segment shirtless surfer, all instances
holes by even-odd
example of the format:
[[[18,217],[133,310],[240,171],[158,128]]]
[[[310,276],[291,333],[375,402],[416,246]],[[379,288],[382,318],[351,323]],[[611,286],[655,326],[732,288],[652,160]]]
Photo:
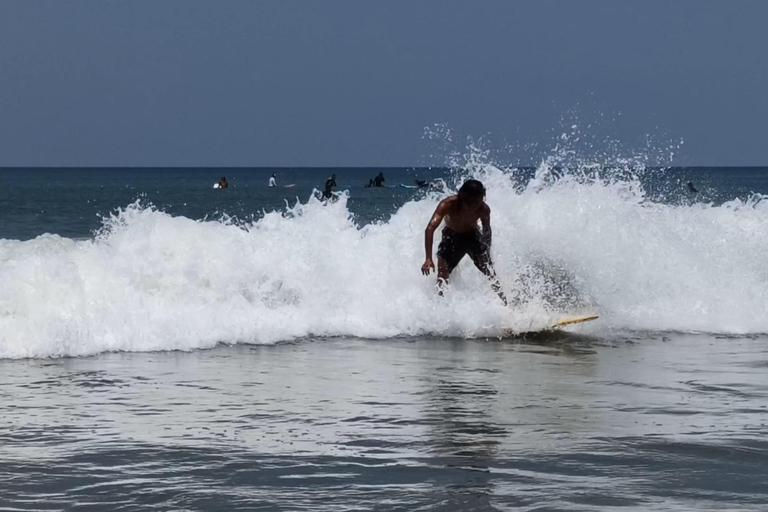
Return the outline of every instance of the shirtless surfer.
[[[491,239],[490,208],[484,201],[486,189],[479,180],[470,179],[462,185],[457,195],[450,196],[439,203],[425,231],[425,242],[426,260],[421,268],[423,274],[428,275],[435,267],[432,256],[434,233],[444,219],[445,223],[437,253],[438,294],[442,294],[443,287],[448,280],[450,274],[464,256],[468,254],[477,268],[491,280],[492,288],[500,297],[504,305],[507,305],[507,300],[495,275],[490,256]],[[477,228],[478,219],[482,225],[482,232]]]

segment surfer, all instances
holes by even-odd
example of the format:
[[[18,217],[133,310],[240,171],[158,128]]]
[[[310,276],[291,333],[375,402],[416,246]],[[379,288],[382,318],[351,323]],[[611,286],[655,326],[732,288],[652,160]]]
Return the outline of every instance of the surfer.
[[[689,181],[687,184],[687,185],[689,192],[690,192],[694,194],[698,193],[698,191],[695,187],[693,183]]]
[[[373,187],[382,187],[385,180],[383,173],[384,172],[381,172],[374,178],[373,183]]]
[[[450,196],[439,203],[425,231],[425,243],[426,259],[421,268],[423,274],[428,275],[435,267],[432,256],[434,233],[444,219],[445,221],[441,241],[438,248],[437,277],[438,294],[442,295],[443,289],[448,280],[450,274],[464,256],[468,254],[477,268],[491,281],[492,288],[498,295],[506,307],[507,301],[493,268],[490,256],[491,239],[490,208],[484,201],[486,189],[479,180],[470,179],[462,185],[457,195]],[[482,233],[477,227],[478,220],[482,223]]]
[[[268,186],[271,187],[276,187],[276,175],[274,172],[270,177]]]
[[[222,176],[219,182],[219,187],[217,188],[228,188],[228,184],[227,180],[225,176]]]
[[[333,194],[333,187],[337,187],[336,180],[336,174],[332,174],[332,176],[327,179],[325,183],[324,193],[323,194],[323,198],[331,198]]]

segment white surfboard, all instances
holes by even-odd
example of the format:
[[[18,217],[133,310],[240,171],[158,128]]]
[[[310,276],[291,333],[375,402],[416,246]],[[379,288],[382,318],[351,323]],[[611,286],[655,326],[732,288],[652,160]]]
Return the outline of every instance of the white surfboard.
[[[592,321],[597,319],[600,317],[597,315],[583,315],[581,316],[565,317],[554,323],[549,329],[554,329],[565,326],[580,323]]]
[[[504,336],[517,337],[528,335],[542,334],[554,331],[558,331],[568,326],[592,321],[598,319],[599,315],[579,315],[577,316],[564,316],[549,325],[543,325],[539,324],[539,327],[533,327],[526,329],[505,329]]]

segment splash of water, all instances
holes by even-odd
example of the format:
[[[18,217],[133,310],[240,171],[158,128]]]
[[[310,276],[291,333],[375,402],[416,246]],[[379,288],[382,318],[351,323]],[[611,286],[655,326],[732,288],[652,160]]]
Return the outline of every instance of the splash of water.
[[[533,180],[522,185],[516,170],[502,169],[477,159],[463,165],[466,174],[485,181],[494,229],[493,258],[504,288],[520,302],[513,308],[504,308],[485,279],[465,259],[456,271],[446,298],[434,294],[434,279],[421,276],[424,226],[444,193],[432,193],[402,205],[388,221],[357,227],[347,209],[347,194],[327,205],[314,197],[243,226],[226,219],[199,221],[172,216],[137,201],[104,221],[104,228],[91,240],[78,241],[48,234],[26,242],[0,239],[0,358],[49,357],[95,354],[104,351],[190,350],[225,343],[270,343],[309,336],[354,336],[372,338],[419,335],[456,336],[498,336],[507,328],[521,331],[543,327],[560,312],[597,312],[602,320],[585,328],[600,331],[618,329],[703,331],[742,334],[768,331],[768,209],[762,195],[719,205],[670,206],[648,200],[639,181],[631,175],[588,166],[569,171],[544,162]]]

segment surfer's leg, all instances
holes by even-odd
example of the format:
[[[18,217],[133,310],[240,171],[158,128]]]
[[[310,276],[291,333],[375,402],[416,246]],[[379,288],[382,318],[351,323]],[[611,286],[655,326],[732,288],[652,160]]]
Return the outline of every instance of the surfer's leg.
[[[484,250],[478,253],[473,253],[470,255],[475,265],[491,282],[491,288],[500,298],[504,306],[508,306],[508,301],[502,289],[499,281],[497,277],[491,261],[490,256],[487,251]]]
[[[466,248],[460,243],[460,241],[450,229],[444,228],[442,239],[438,247],[437,255],[438,259],[437,264],[437,272],[438,276],[437,283],[437,293],[442,296],[450,274],[466,253]]]
[[[448,261],[445,258],[438,256],[437,267],[437,278],[436,289],[438,295],[443,296],[445,287],[447,283],[450,273],[452,269],[449,265]]]

